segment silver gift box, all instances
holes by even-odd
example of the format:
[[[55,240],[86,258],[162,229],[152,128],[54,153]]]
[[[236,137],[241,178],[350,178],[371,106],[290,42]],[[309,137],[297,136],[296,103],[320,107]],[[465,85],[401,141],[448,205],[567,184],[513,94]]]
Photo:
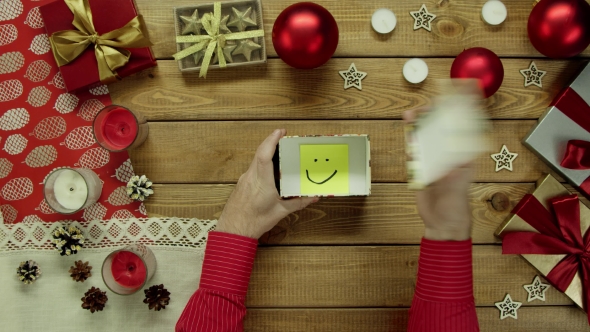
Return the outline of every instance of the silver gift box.
[[[590,133],[585,129],[565,114],[559,108],[559,102],[556,106],[550,106],[540,118],[538,123],[523,140],[523,144],[532,151],[557,172],[567,179],[572,184],[578,187],[587,179],[590,177],[590,169],[582,170],[577,170],[565,168],[560,165],[565,153],[568,141],[571,140],[581,140],[590,141]],[[569,87],[575,91],[586,103],[590,105],[590,63],[583,70]],[[563,96],[564,92],[556,97],[556,100]],[[585,191],[588,196],[590,192]]]

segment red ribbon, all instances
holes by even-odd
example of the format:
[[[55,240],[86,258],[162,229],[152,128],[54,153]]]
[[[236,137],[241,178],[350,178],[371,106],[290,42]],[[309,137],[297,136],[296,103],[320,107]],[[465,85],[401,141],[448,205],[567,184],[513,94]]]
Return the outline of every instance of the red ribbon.
[[[579,209],[579,201],[577,195],[569,195],[552,199],[550,203],[554,210],[555,216],[550,212],[532,195],[527,194],[512,211],[537,230],[540,233],[528,232],[509,232],[504,235],[502,244],[503,254],[523,254],[566,255],[549,273],[546,278],[554,287],[563,292],[568,288],[577,272],[581,272],[584,297],[584,309],[590,301],[590,232],[586,232],[582,239]],[[590,323],[590,310],[587,310],[589,325]]]
[[[573,89],[569,87],[554,100],[551,105],[557,107],[557,109],[587,131],[590,132],[590,105]],[[561,166],[566,168],[580,170],[590,168],[590,142],[575,140],[569,140],[567,146],[565,155],[561,162]],[[581,190],[590,196],[590,176],[579,185]]]

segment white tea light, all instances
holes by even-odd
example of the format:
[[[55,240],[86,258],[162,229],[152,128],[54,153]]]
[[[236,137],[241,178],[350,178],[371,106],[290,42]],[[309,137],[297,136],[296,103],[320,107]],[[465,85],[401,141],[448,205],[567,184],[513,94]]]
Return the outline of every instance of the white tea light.
[[[491,25],[498,25],[504,22],[507,17],[507,10],[505,6],[501,1],[497,0],[491,0],[486,2],[482,8],[482,12],[481,13],[483,20],[487,23]]]
[[[63,207],[68,209],[77,210],[84,206],[86,202],[88,194],[88,188],[85,179],[76,171],[67,169],[61,172],[56,179],[53,187],[55,198]]]
[[[373,13],[371,22],[373,29],[377,32],[381,34],[386,34],[392,32],[396,26],[397,20],[395,14],[389,9],[382,8],[378,9]]]
[[[414,58],[409,60],[404,64],[403,69],[403,75],[406,80],[411,83],[415,84],[420,83],[424,81],[428,75],[428,66],[422,59]]]

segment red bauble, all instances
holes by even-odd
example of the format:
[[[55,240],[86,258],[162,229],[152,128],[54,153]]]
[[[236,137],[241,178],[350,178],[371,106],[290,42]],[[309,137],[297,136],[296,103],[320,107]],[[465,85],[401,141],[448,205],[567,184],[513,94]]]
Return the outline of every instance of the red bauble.
[[[548,57],[555,58],[563,58],[572,57],[582,52],[590,43],[590,5],[584,0],[541,0],[533,9],[529,17],[528,24],[528,33],[530,41],[539,52]]]
[[[451,78],[475,78],[480,80],[480,85],[486,98],[492,95],[498,90],[502,83],[504,76],[504,71],[502,63],[497,55],[488,49],[480,47],[476,47],[465,50],[457,56],[452,65],[451,70]]]
[[[314,3],[306,2],[300,2],[292,5],[283,10],[274,23],[272,34],[272,41],[275,49],[278,55],[284,62],[293,67],[301,69],[309,69],[319,67],[328,61],[334,53],[338,44],[339,33],[337,24],[330,12],[323,7]]]

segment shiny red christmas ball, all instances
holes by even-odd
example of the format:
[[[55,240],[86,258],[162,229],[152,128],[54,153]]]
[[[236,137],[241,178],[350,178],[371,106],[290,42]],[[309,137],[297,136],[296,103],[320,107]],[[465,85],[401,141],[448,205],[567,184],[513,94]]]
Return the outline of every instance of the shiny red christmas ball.
[[[492,95],[498,90],[502,83],[504,76],[504,69],[502,63],[499,58],[495,53],[488,49],[480,47],[476,47],[465,50],[457,56],[453,62],[451,69],[451,78],[475,78],[480,80],[480,86],[483,91],[486,98]]]
[[[530,41],[539,52],[548,57],[555,58],[563,58],[572,57],[582,52],[590,43],[590,5],[584,0],[541,0],[533,9],[529,17],[528,24],[528,33]]]
[[[337,24],[330,12],[323,7],[314,3],[308,2],[301,2],[292,5],[283,10],[274,23],[272,34],[272,41],[275,49],[278,55],[284,62],[293,67],[301,69],[309,69],[319,67],[328,61],[334,53],[338,44],[339,33]]]

